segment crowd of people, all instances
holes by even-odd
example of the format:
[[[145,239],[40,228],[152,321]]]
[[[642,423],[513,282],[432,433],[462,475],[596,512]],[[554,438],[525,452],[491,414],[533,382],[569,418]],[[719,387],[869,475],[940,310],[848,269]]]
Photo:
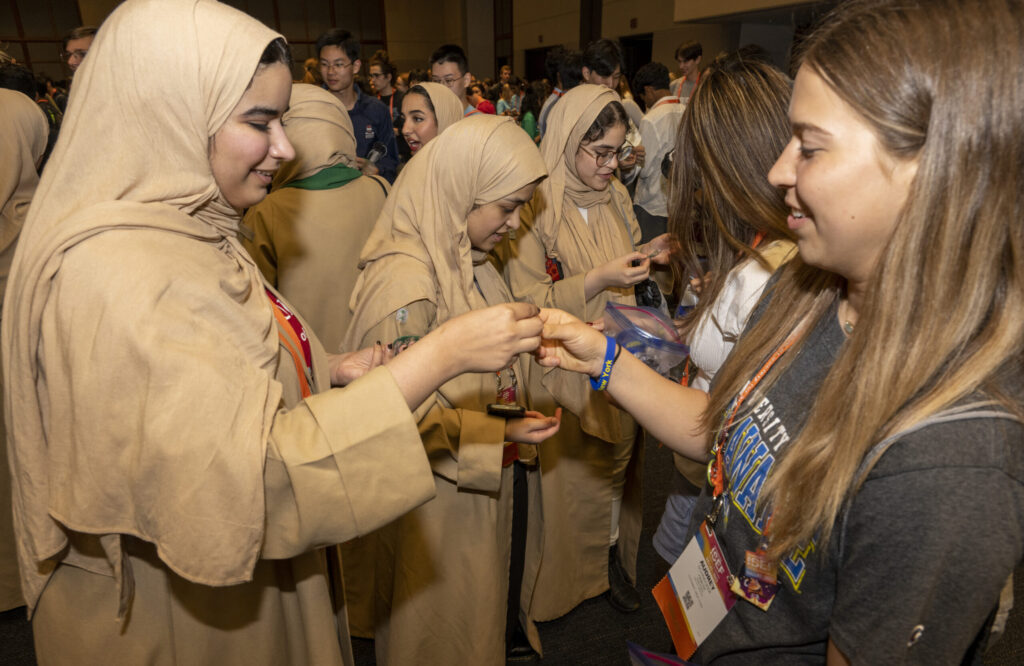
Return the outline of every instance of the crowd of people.
[[[695,41],[678,46],[675,72],[654,61],[627,75],[619,46],[609,39],[549,54],[544,80],[525,82],[504,65],[495,80],[474,78],[462,47],[442,44],[422,69],[399,73],[382,50],[363,63],[359,39],[342,28],[321,34],[298,82],[285,38],[238,10],[211,0],[126,0],[98,27],[72,30],[62,47],[72,76],[67,95],[14,62],[0,63],[0,265],[3,438],[0,603],[29,609],[39,663],[186,663],[353,664],[350,636],[372,638],[379,664],[495,664],[543,657],[538,627],[599,594],[621,613],[637,611],[644,437],[673,450],[677,474],[652,545],[672,571],[720,596],[724,612],[691,616],[686,589],[666,616],[678,656],[690,663],[972,663],[997,638],[1012,604],[1012,572],[1024,559],[1024,177],[1018,138],[1024,130],[1024,3],[1013,0],[854,0],[838,5],[802,43],[790,78],[753,45],[707,58]],[[611,333],[606,313],[617,308],[661,317],[690,350],[682,364],[659,373]]]

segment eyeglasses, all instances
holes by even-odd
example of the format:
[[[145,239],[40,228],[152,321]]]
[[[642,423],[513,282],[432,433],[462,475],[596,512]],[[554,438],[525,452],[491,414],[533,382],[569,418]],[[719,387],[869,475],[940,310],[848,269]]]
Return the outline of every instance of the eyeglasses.
[[[332,63],[325,61],[320,61],[320,68],[327,70],[341,70],[349,68],[353,66],[354,62],[345,63],[337,62]]]
[[[383,73],[370,73],[370,77],[373,78],[385,78],[387,74]]]
[[[72,58],[72,57],[76,57],[80,60],[84,59],[87,53],[87,49],[78,49],[68,52],[63,52],[63,57],[66,61]]]
[[[595,158],[598,167],[603,167],[609,164],[614,158],[618,163],[628,158],[631,154],[634,148],[632,144],[626,142],[617,150],[604,151],[599,153],[588,150],[585,146],[581,145],[579,149]]]
[[[443,78],[437,77],[432,77],[431,80],[433,83],[442,84],[450,88],[463,78],[462,76],[454,77],[451,76]]]

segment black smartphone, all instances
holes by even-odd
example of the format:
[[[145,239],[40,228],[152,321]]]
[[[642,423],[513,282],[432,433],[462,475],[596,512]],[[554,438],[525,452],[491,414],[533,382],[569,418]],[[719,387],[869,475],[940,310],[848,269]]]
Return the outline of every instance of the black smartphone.
[[[526,408],[520,405],[510,404],[491,403],[487,405],[487,414],[502,417],[507,419],[512,418],[521,418],[525,416]]]

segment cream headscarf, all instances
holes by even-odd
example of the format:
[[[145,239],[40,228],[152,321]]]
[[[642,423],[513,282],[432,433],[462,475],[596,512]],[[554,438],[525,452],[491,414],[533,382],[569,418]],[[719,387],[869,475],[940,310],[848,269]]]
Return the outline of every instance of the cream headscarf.
[[[438,136],[463,117],[463,107],[458,97],[445,85],[429,82],[422,82],[416,85],[423,87],[427,93],[435,112]]]
[[[271,377],[277,365],[277,330],[256,267],[235,239],[239,217],[215,184],[208,157],[209,143],[249,86],[264,48],[279,35],[236,9],[208,0],[127,0],[107,18],[77,75],[59,141],[44,173],[24,229],[11,275],[2,326],[6,416],[9,426],[15,522],[25,597],[31,610],[54,568],[49,558],[73,558],[63,526],[100,537],[105,556],[122,586],[122,602],[130,592],[130,575],[122,570],[121,536],[128,533],[155,544],[162,560],[184,579],[208,585],[229,585],[250,579],[264,535],[263,469],[266,443],[282,389]],[[84,299],[55,313],[51,290],[71,249],[96,240],[130,258],[131,268],[115,265],[74,285]],[[191,272],[183,276],[153,249],[169,248]],[[54,323],[73,314],[76,338]],[[198,253],[211,265],[187,261]]]
[[[552,109],[540,150],[551,176],[538,188],[534,196],[534,212],[533,229],[540,239],[548,256],[557,257],[569,275],[582,274],[621,255],[621,244],[623,237],[628,244],[624,217],[631,203],[611,182],[605,190],[595,191],[580,180],[575,168],[575,158],[583,137],[599,114],[609,103],[621,100],[617,94],[605,86],[582,84],[568,91]],[[581,217],[578,208],[588,209],[589,223]]]
[[[293,84],[289,108],[283,117],[288,138],[296,152],[296,158],[281,165],[273,181],[273,188],[276,189],[290,182],[311,176],[325,168],[340,164],[355,168],[356,142],[349,114],[342,103],[332,93],[317,86],[301,83]]]
[[[48,123],[44,113],[32,99],[20,92],[6,89],[0,89],[0,155],[4,156],[0,167],[0,303],[1,305],[13,254],[13,244],[21,231],[34,192],[39,181],[35,166],[45,151],[48,137]]]
[[[533,213],[532,228],[543,245],[547,256],[558,258],[568,276],[581,275],[622,255],[641,239],[639,228],[627,228],[632,208],[627,192],[613,179],[605,190],[595,191],[580,180],[575,167],[575,158],[583,137],[603,109],[610,103],[620,99],[616,92],[603,86],[583,84],[570,90],[556,103],[549,117],[540,149],[551,176],[537,188],[531,203]],[[635,426],[631,418],[591,389],[586,376],[557,368],[544,368],[542,383],[568,409],[579,416],[582,429],[590,434],[610,442],[622,442],[631,439]],[[631,289],[606,289],[585,303],[585,320],[600,320],[609,301],[635,305],[635,298]],[[588,209],[588,221],[582,218],[578,208]]]
[[[462,120],[425,146],[402,171],[361,254],[362,271],[352,296],[353,321],[345,340],[345,348],[356,348],[365,333],[394,311],[416,300],[427,300],[436,305],[439,322],[485,305],[473,284],[473,259],[466,219],[474,205],[494,202],[545,176],[544,163],[531,140],[511,119],[482,114]]]

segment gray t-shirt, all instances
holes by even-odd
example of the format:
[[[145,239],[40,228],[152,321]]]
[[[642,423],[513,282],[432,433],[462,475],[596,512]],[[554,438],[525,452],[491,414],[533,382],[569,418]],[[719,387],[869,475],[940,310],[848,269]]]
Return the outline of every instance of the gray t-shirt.
[[[829,637],[853,663],[959,663],[969,651],[997,603],[1001,586],[1024,555],[1024,426],[1006,419],[988,418],[929,426],[899,439],[880,459],[851,504],[843,539],[837,526],[826,554],[811,543],[779,564],[780,588],[768,612],[740,599],[691,660],[697,663],[734,664],[823,664]],[[747,550],[757,550],[767,516],[756,508],[759,493],[768,472],[800,429],[844,338],[833,310],[818,324],[785,373],[735,426],[723,452],[730,497],[716,530],[732,573],[740,573]],[[707,486],[695,509],[692,533],[711,507]]]

